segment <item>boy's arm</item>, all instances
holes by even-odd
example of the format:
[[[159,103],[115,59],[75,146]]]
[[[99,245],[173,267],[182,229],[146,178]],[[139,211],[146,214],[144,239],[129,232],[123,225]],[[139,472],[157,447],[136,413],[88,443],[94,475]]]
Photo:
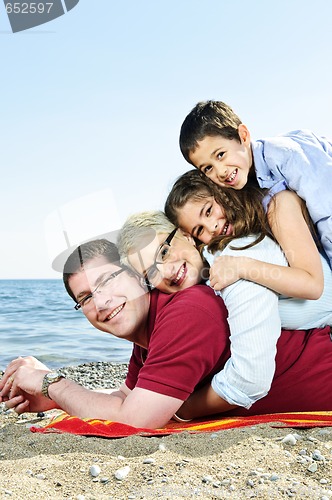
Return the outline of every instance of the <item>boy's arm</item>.
[[[224,256],[216,257],[210,271],[210,278],[211,286],[216,290],[220,290],[239,279],[243,279],[260,284],[283,295],[305,299],[318,299],[323,292],[324,280],[321,259],[315,243],[302,213],[300,200],[295,193],[286,190],[277,194],[270,204],[268,215],[271,228],[276,239],[283,250],[289,264],[289,267],[269,263],[243,256]]]

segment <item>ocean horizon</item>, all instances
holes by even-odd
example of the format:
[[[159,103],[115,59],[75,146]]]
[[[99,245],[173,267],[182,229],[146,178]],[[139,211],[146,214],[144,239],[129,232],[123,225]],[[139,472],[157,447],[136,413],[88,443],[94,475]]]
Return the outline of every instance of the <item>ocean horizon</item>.
[[[104,361],[123,363],[129,362],[133,344],[96,329],[87,321],[82,312],[74,309],[74,301],[68,296],[61,279],[1,279],[0,284],[0,301],[1,305],[0,318],[0,370],[4,370],[8,363],[17,356],[34,356],[51,368],[76,365],[89,362]]]

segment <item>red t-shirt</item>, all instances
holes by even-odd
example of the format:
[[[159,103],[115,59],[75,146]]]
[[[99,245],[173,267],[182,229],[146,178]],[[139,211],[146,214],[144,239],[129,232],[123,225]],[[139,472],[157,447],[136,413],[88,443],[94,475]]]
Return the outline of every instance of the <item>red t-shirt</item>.
[[[230,355],[229,342],[229,330],[227,322],[227,312],[222,300],[208,287],[197,285],[175,294],[167,295],[156,291],[152,292],[148,329],[150,338],[148,352],[138,346],[134,346],[126,383],[129,388],[139,387],[184,400],[199,386],[211,379],[213,375],[221,369]],[[332,337],[330,326],[323,329],[301,330],[293,331],[283,330],[277,344],[276,371],[269,394],[253,404],[249,410],[239,407],[222,415],[249,415],[293,411],[332,410]],[[142,356],[146,358],[143,366]]]
[[[293,331],[283,330],[277,344],[276,370],[269,394],[253,404],[249,410],[240,407],[226,414],[239,415],[251,415],[267,413],[298,411],[325,411],[332,410],[332,339],[330,333],[330,326],[323,329],[315,329],[304,331]]]
[[[131,389],[138,387],[184,400],[199,386],[210,381],[213,375],[221,370],[230,355],[229,342],[229,329],[227,321],[227,311],[222,300],[216,297],[212,289],[204,285],[197,285],[173,294],[165,294],[155,290],[151,294],[151,299],[148,323],[149,346],[147,350],[135,345],[133,351],[125,384]]]

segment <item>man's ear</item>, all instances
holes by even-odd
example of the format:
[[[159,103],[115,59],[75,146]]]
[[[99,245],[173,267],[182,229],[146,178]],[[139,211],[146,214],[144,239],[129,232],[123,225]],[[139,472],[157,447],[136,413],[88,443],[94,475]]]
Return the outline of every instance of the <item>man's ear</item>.
[[[184,237],[186,239],[194,246],[196,246],[196,243],[192,235],[186,231],[184,231],[181,229],[179,229]]]
[[[245,124],[240,124],[238,128],[238,133],[242,143],[246,144],[246,145],[250,144],[251,139],[249,130],[248,129]]]

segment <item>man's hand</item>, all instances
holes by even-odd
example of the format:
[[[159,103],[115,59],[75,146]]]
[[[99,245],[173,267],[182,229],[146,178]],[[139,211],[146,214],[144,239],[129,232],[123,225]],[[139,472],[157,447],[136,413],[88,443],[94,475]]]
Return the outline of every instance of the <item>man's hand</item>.
[[[4,374],[0,382],[0,401],[5,403],[7,409],[13,409],[18,413],[43,411],[57,407],[55,403],[42,395],[41,390],[43,379],[46,373],[50,371],[45,365],[33,357],[29,357],[23,358],[19,357],[11,362],[6,369]]]
[[[243,257],[225,256],[219,256],[215,258],[215,259],[213,264],[210,269],[210,283],[214,290],[219,291],[234,283],[241,278],[240,272],[243,265]]]
[[[12,408],[18,413],[43,411],[55,408],[60,408],[72,415],[76,415],[82,418],[99,418],[121,422],[138,427],[155,428],[164,426],[182,404],[182,400],[140,388],[135,388],[130,392],[128,388],[108,394],[89,390],[68,379],[63,379],[56,383],[50,385],[49,392],[52,400],[43,396],[41,392],[43,378],[50,370],[33,357],[15,359],[9,364],[1,381],[0,401],[4,401],[7,408]]]

